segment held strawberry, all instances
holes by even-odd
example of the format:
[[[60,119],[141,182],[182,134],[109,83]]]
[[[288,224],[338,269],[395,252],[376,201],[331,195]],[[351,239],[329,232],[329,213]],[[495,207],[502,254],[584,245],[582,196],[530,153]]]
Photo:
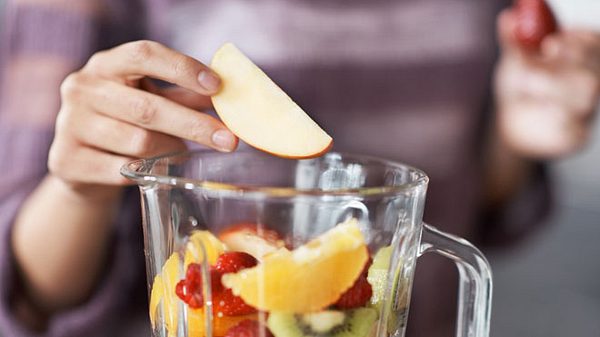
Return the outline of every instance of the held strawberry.
[[[539,49],[541,43],[545,37],[557,31],[558,26],[554,15],[544,0],[517,0],[515,5],[517,25],[515,33],[515,36],[519,44],[526,48],[535,50]]]

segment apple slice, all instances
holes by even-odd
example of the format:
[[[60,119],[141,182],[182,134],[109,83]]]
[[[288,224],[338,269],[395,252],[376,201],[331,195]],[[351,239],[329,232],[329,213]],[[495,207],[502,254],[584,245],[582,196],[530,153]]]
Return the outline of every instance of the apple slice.
[[[280,88],[259,68],[231,43],[227,43],[216,52],[212,60],[211,67],[221,77],[222,85],[220,92],[212,97],[212,102],[217,113],[226,126],[236,135],[245,142],[258,149],[280,157],[300,159],[317,157],[328,151],[333,143],[331,137],[315,122]]]
[[[228,228],[219,234],[219,240],[225,244],[230,251],[238,251],[247,253],[255,257],[257,260],[262,261],[265,256],[285,247],[285,244],[278,233],[272,230],[263,228],[251,223],[241,223]]]

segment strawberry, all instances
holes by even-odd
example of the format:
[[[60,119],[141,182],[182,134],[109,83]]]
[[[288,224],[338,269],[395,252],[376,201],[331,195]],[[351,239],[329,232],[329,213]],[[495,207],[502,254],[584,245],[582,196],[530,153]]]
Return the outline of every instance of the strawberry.
[[[230,289],[225,289],[221,292],[213,294],[213,312],[217,313],[221,313],[227,316],[233,316],[249,314],[256,313],[257,311],[255,308],[247,304],[239,297],[234,295]]]
[[[257,321],[253,320],[245,320],[230,328],[226,333],[224,337],[274,337],[270,330],[263,325]],[[264,329],[264,335],[261,335],[260,330]]]
[[[242,252],[225,252],[219,256],[214,266],[216,270],[224,274],[227,273],[233,273],[239,271],[239,270],[256,266],[258,262],[252,255]]]
[[[515,5],[517,24],[515,35],[516,39],[523,47],[531,49],[539,49],[542,40],[547,36],[557,31],[558,26],[554,15],[544,0],[517,0]]]
[[[372,288],[367,279],[367,278],[361,275],[351,288],[344,293],[338,300],[335,304],[336,307],[342,309],[349,309],[354,308],[361,307],[367,304],[370,299],[372,295]]]

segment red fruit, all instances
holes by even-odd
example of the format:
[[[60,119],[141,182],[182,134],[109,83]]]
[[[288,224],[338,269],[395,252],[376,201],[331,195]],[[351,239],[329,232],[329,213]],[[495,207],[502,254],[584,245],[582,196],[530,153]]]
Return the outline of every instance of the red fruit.
[[[221,282],[222,274],[229,272],[237,272],[238,270],[255,266],[258,262],[250,255],[245,253],[235,252],[223,253],[219,258],[215,266],[210,269],[211,288],[213,300],[213,312],[229,316],[243,315],[257,312],[256,309],[246,304],[241,298],[234,295],[230,289],[225,289]],[[175,289],[176,295],[190,307],[195,309],[203,307],[204,303],[201,265],[193,263],[188,266],[186,273],[186,278],[178,282]]]
[[[518,42],[524,47],[532,49],[539,49],[542,40],[547,36],[557,31],[558,27],[557,22],[553,13],[544,0],[517,0],[515,5],[517,24],[515,35]]]
[[[367,279],[368,269],[372,263],[372,259],[370,257],[361,274],[350,289],[343,293],[336,303],[334,305],[341,309],[350,309],[365,306],[372,296],[372,288],[370,284]]]
[[[367,278],[361,275],[351,288],[344,293],[338,300],[335,304],[335,306],[341,309],[349,309],[354,308],[361,307],[365,306],[370,299],[372,295],[372,288],[367,279]]]
[[[259,330],[264,329],[264,337],[274,337],[268,328],[263,325],[257,321],[253,320],[245,320],[230,328],[226,333],[224,337],[262,337]]]
[[[175,291],[178,297],[192,308],[199,308],[203,306],[203,290],[201,266],[195,263],[191,263],[188,267],[185,278],[177,283]],[[214,269],[210,269],[211,291],[214,293],[221,291],[223,287],[221,283],[221,279],[222,273]]]
[[[233,273],[239,271],[239,270],[256,266],[258,262],[252,255],[242,252],[225,252],[219,256],[215,264],[215,269],[224,274],[227,273]]]
[[[250,314],[258,312],[255,308],[247,304],[239,297],[234,295],[230,289],[225,289],[221,292],[213,294],[213,312],[217,313],[221,313],[227,316],[233,316]]]

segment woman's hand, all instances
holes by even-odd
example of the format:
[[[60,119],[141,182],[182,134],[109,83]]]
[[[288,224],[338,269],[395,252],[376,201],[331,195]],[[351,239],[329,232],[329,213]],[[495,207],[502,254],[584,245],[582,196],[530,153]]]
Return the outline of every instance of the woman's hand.
[[[533,50],[522,47],[515,38],[517,18],[513,10],[506,10],[500,16],[498,22],[499,33],[502,46],[502,53],[496,76],[497,122],[497,130],[501,140],[510,150],[522,158],[535,159],[554,159],[572,154],[587,144],[600,97],[600,34],[595,32],[566,30],[547,36],[542,42],[540,50]]]
[[[496,121],[487,155],[486,182],[486,201],[491,208],[505,203],[530,179],[534,161],[558,159],[576,152],[588,143],[600,97],[600,33],[564,30],[544,37],[538,50],[519,43],[517,31],[519,17],[513,8],[500,13],[498,20],[498,29],[502,52],[495,79]]]
[[[186,149],[182,138],[222,151],[233,151],[237,145],[237,139],[219,120],[196,110],[210,108],[211,104],[208,96],[219,91],[220,80],[209,68],[194,59],[152,41],[138,41],[125,44],[109,50],[96,53],[81,70],[68,76],[61,86],[62,105],[56,122],[56,135],[49,154],[49,168],[52,175],[78,188],[96,185],[123,185],[129,182],[119,174],[119,168],[131,159],[156,155],[161,153]],[[179,87],[161,89],[151,83],[147,77],[174,83]]]
[[[30,326],[43,330],[46,319],[54,313],[82,302],[89,297],[105,269],[122,188],[128,181],[119,174],[120,167],[131,159],[185,149],[184,138],[223,151],[232,151],[237,146],[237,138],[219,121],[196,110],[210,107],[209,95],[219,91],[219,78],[200,62],[154,42],[137,41],[95,54],[81,70],[68,76],[61,86],[62,103],[56,124],[56,135],[49,154],[49,174],[37,187],[22,206],[15,221],[12,236],[12,246],[24,285],[24,291],[14,295],[14,308],[20,318]],[[170,82],[178,86],[168,89],[158,88],[149,81],[148,77]]]

